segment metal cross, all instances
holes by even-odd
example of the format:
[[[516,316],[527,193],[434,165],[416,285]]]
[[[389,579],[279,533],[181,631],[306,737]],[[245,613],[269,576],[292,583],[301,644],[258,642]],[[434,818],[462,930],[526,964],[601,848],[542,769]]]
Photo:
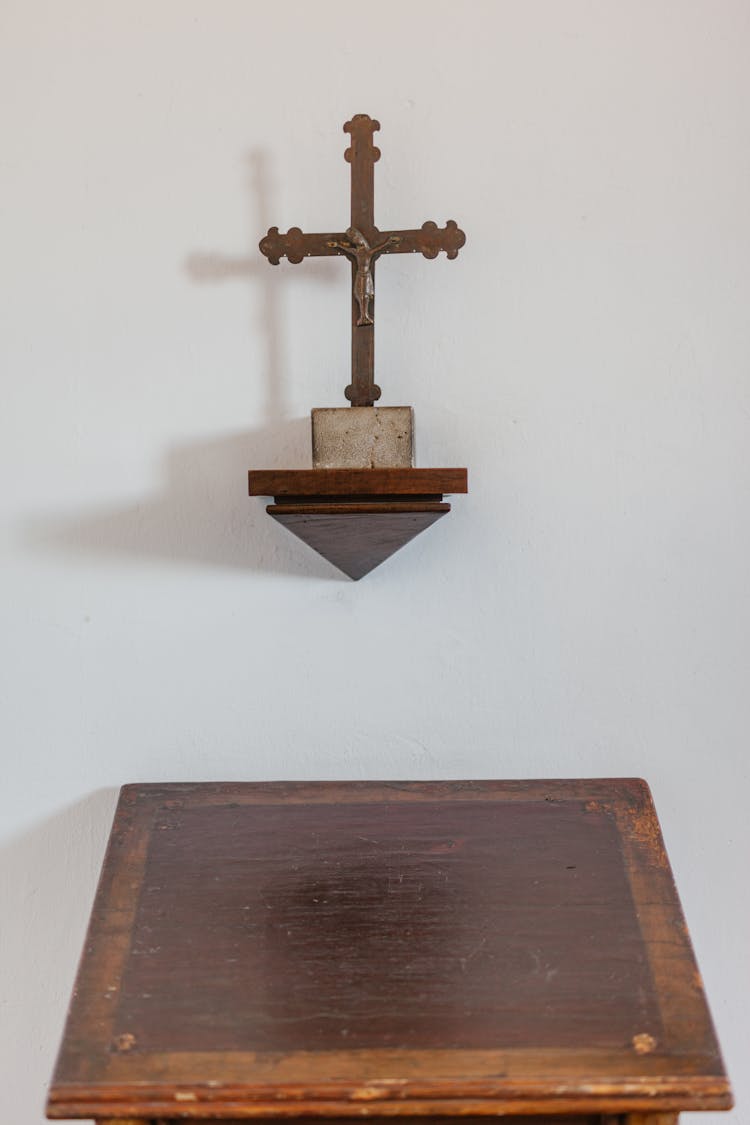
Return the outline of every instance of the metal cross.
[[[428,259],[436,258],[442,250],[453,260],[465,242],[465,235],[451,219],[443,229],[430,220],[419,229],[380,232],[374,222],[374,165],[380,157],[380,150],[372,144],[373,133],[381,128],[379,122],[364,114],[357,114],[342,127],[351,137],[351,146],[345,151],[345,159],[351,164],[351,224],[345,233],[304,234],[299,227],[291,227],[286,234],[280,234],[277,227],[271,227],[259,245],[261,251],[274,266],[285,256],[293,264],[311,256],[345,255],[350,258],[352,267],[352,381],[344,393],[352,406],[372,406],[382,393],[374,381],[374,263],[384,253],[421,253]]]

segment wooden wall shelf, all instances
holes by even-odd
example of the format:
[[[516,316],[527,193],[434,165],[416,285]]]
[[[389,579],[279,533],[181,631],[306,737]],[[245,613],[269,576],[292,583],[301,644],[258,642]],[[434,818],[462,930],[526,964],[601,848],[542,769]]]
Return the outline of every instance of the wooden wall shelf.
[[[444,493],[467,493],[467,469],[389,468],[369,469],[254,470],[249,471],[249,495],[254,496],[274,496],[274,503],[267,506],[267,513],[355,581],[364,576],[450,510],[450,504],[443,502]]]

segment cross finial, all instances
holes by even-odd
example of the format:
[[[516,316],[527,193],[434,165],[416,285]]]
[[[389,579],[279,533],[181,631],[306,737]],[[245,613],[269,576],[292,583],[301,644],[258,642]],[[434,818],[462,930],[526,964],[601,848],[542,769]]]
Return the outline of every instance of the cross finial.
[[[381,156],[380,151],[372,142],[373,134],[381,128],[379,122],[365,114],[357,114],[342,127],[351,137],[351,144],[344,155],[351,168],[351,219],[349,228],[343,233],[305,234],[297,227],[290,228],[286,234],[280,234],[277,227],[272,227],[260,243],[260,250],[272,264],[277,264],[284,255],[294,264],[310,256],[346,255],[350,260],[352,271],[352,379],[344,394],[353,406],[371,406],[380,398],[381,390],[374,382],[374,335],[375,261],[384,253],[421,253],[428,258],[435,258],[443,250],[449,259],[455,258],[465,242],[465,236],[452,219],[442,229],[430,220],[419,229],[380,232],[374,223],[374,166]]]

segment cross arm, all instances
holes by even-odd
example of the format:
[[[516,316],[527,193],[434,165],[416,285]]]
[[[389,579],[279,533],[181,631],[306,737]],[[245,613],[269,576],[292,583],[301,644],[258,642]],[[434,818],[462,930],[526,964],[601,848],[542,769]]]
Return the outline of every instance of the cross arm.
[[[289,262],[296,264],[301,262],[307,257],[330,256],[342,253],[339,243],[348,241],[345,233],[330,233],[304,234],[299,227],[292,227],[284,234],[280,233],[278,227],[271,227],[266,236],[259,242],[259,248],[271,264],[279,264],[281,258],[286,256]]]
[[[465,244],[466,236],[454,220],[448,220],[444,228],[439,228],[434,221],[425,222],[419,230],[385,231],[383,237],[391,237],[392,241],[383,248],[383,253],[422,253],[426,258],[433,259],[443,250],[449,259],[457,258],[459,249]]]

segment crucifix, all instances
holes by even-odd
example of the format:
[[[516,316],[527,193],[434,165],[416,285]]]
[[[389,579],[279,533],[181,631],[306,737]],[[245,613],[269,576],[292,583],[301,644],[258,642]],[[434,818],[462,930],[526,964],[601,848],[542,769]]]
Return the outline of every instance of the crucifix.
[[[431,220],[418,229],[380,231],[374,221],[374,166],[381,155],[372,138],[381,125],[366,114],[357,114],[343,126],[352,141],[344,156],[351,168],[351,221],[346,231],[309,234],[294,226],[284,234],[272,226],[260,243],[260,250],[274,266],[285,256],[291,263],[301,263],[305,257],[343,256],[351,262],[352,374],[345,393],[351,407],[320,408],[311,410],[312,469],[250,470],[249,495],[275,497],[266,512],[352,579],[359,579],[451,510],[443,495],[468,491],[466,468],[416,468],[414,453],[414,420],[412,406],[374,406],[382,393],[374,381],[375,260],[390,253],[420,253],[432,260],[442,251],[454,259],[465,242],[465,235],[451,219],[441,229]]]
[[[421,253],[430,260],[443,251],[453,260],[465,242],[465,235],[451,219],[443,229],[430,220],[417,229],[380,232],[374,222],[374,165],[380,157],[380,151],[372,142],[373,133],[380,128],[379,122],[366,114],[357,114],[344,125],[344,131],[351,135],[351,145],[344,154],[351,167],[351,224],[345,232],[306,234],[298,227],[291,227],[286,234],[280,234],[278,227],[271,227],[260,243],[260,251],[276,266],[285,255],[290,263],[299,263],[306,257],[341,255],[350,258],[352,274],[352,368],[351,383],[344,391],[352,407],[372,407],[382,393],[374,381],[374,364],[375,262],[381,255],[391,253]]]

